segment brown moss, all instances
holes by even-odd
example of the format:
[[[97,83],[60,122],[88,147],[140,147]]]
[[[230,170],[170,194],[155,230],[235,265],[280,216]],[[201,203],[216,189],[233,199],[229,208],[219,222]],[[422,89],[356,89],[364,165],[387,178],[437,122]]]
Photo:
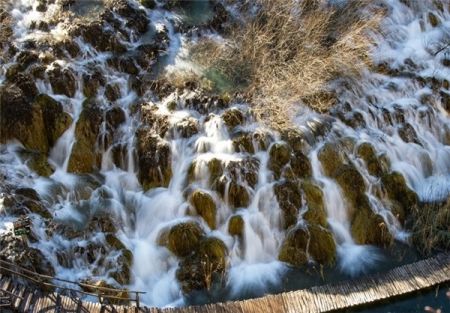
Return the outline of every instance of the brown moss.
[[[306,202],[309,209],[303,214],[303,218],[310,224],[320,225],[324,227],[327,225],[327,215],[324,202],[322,189],[316,185],[309,181],[304,181],[302,184],[303,194],[304,192]]]
[[[242,216],[238,215],[234,215],[229,219],[228,226],[228,231],[230,235],[235,236],[242,236],[244,231],[245,224],[243,219]]]
[[[175,225],[171,228],[168,237],[168,248],[171,252],[180,257],[186,256],[190,254],[195,250],[197,246],[204,234],[203,230],[200,227],[197,223],[191,222],[186,222]]]
[[[211,229],[216,229],[216,212],[217,210],[216,205],[212,197],[208,193],[198,190],[191,195],[190,201],[199,215],[202,217]]]

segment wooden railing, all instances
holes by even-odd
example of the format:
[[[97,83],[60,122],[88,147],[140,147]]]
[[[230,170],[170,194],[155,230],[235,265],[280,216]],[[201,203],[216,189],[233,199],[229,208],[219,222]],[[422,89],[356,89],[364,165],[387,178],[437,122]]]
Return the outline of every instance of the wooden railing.
[[[125,302],[127,303],[134,302],[136,307],[140,308],[140,294],[145,294],[145,292],[139,291],[134,291],[126,289],[118,289],[100,286],[79,282],[75,282],[50,276],[38,273],[22,267],[16,264],[4,260],[0,260],[0,273],[4,275],[10,275],[26,279],[28,281],[40,286],[43,289],[53,289],[59,292],[67,291],[81,295],[93,296],[98,298],[99,303],[104,305],[111,304],[115,302]]]

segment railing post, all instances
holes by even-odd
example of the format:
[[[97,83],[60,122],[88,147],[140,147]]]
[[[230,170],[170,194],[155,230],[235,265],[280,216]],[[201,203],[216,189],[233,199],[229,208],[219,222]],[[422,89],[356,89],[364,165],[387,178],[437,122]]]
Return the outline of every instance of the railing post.
[[[139,310],[140,306],[139,297],[139,292],[136,292],[136,306]]]

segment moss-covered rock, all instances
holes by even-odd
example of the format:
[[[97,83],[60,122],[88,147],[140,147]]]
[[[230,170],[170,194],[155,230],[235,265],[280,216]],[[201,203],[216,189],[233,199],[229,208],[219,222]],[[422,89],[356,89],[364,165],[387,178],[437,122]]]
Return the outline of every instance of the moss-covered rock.
[[[368,171],[370,175],[375,176],[380,178],[383,173],[383,168],[377,156],[375,148],[369,143],[365,142],[360,145],[357,149],[357,153],[360,158],[363,159],[366,165]]]
[[[77,88],[76,77],[72,70],[69,68],[62,68],[59,66],[54,66],[53,68],[47,71],[51,86],[55,94],[62,94],[68,97],[74,97]]]
[[[9,214],[14,216],[18,216],[27,215],[31,213],[37,214],[46,219],[51,219],[52,215],[47,209],[41,201],[37,193],[33,189],[29,188],[18,188],[13,195],[11,194],[5,197],[3,203],[5,212]]]
[[[1,134],[0,139],[2,143],[14,138],[20,141],[27,149],[39,151],[44,153],[48,153],[49,147],[45,127],[44,120],[40,106],[34,105],[26,99],[22,91],[17,87],[12,85],[0,88],[0,128]]]
[[[274,185],[274,190],[279,206],[283,213],[282,218],[282,224],[284,229],[286,229],[293,225],[297,224],[297,218],[299,210],[302,205],[302,200],[300,187],[297,183],[286,181],[287,182],[278,183]]]
[[[208,193],[198,190],[193,192],[191,196],[190,201],[199,215],[202,217],[211,229],[216,229],[216,212],[217,210],[216,205],[212,197]]]
[[[310,178],[312,175],[312,167],[310,162],[307,156],[302,153],[301,151],[296,151],[298,152],[294,152],[291,158],[288,171],[284,174],[288,179],[301,179]],[[287,174],[290,173],[290,175]]]
[[[234,215],[229,219],[228,226],[228,233],[233,236],[239,236],[239,237],[243,236],[244,231],[245,223],[241,215]]]
[[[176,273],[176,276],[181,285],[182,290],[185,295],[197,290],[209,290],[216,284],[221,284],[224,280],[228,264],[227,260],[228,250],[224,243],[219,239],[213,237],[209,237],[201,240],[191,256],[185,258],[180,262],[179,267]]]
[[[360,198],[360,195],[364,195],[366,186],[365,187],[365,182],[362,176],[358,171],[353,165],[342,165],[335,173],[335,179],[338,184],[342,190],[344,196],[347,200],[350,205],[349,212],[349,216],[353,216],[354,211],[358,209],[358,202]]]
[[[30,169],[40,176],[49,177],[54,171],[48,162],[47,155],[43,153],[34,151],[26,150],[25,149],[19,151],[20,158]]]
[[[68,171],[74,173],[90,173],[97,169],[100,163],[100,156],[96,151],[97,138],[100,130],[100,126],[103,120],[103,113],[97,106],[86,103],[86,104],[77,121],[75,131],[75,135],[76,141],[73,146],[70,158],[69,157]]]
[[[172,177],[171,158],[172,154],[171,153],[170,145],[166,142],[160,139],[159,137],[152,134],[151,130],[146,128],[142,128],[137,130],[137,150],[138,156],[139,180],[145,190],[158,187],[167,187],[169,184]]]
[[[327,223],[327,214],[323,197],[323,193],[321,189],[316,185],[309,181],[304,181],[302,184],[302,188],[308,208],[308,210],[303,214],[303,218],[310,224],[314,224],[319,225],[326,227]]]
[[[386,247],[391,245],[393,241],[393,238],[383,218],[378,214],[374,213],[370,206],[368,199],[365,195],[361,195],[358,201],[358,207],[353,216],[351,223],[351,234],[357,244],[368,244]]]
[[[193,222],[185,222],[176,225],[171,228],[168,234],[168,239],[167,237],[168,244],[168,248],[171,252],[180,257],[185,257],[192,253],[197,247],[201,239],[204,235],[203,231],[197,223]]]
[[[412,125],[408,123],[407,123],[403,125],[401,125],[398,129],[398,133],[399,135],[402,140],[408,143],[415,143],[419,145],[421,145],[416,132]]]
[[[295,152],[299,152],[303,151],[303,150],[306,145],[306,140],[303,134],[300,130],[292,128],[290,128],[282,130],[281,137],[285,142],[287,142],[291,149]]]
[[[234,108],[227,110],[222,114],[222,118],[225,124],[231,132],[231,130],[232,130],[239,125],[243,124],[245,120],[245,117],[243,113],[239,110],[235,108]]]
[[[154,9],[156,6],[156,2],[153,0],[140,0],[140,3],[145,7],[150,9]]]
[[[278,178],[281,173],[282,168],[290,161],[291,155],[291,150],[289,146],[285,143],[276,143],[271,146],[271,147],[269,151],[269,162],[268,166],[275,174]]]
[[[27,240],[23,240],[22,238],[12,236],[12,234],[2,234],[0,237],[0,259],[16,264],[29,270],[35,272],[50,276],[55,276],[55,271],[52,265],[40,250],[30,247]]]
[[[141,107],[141,117],[143,125],[146,129],[154,131],[157,134],[163,139],[169,128],[169,120],[168,115],[163,114],[159,112],[159,108],[155,105],[146,105]]]
[[[87,74],[83,74],[82,78],[83,84],[83,91],[84,95],[88,98],[91,98],[96,96],[99,88],[105,85],[106,81],[106,80],[101,71],[97,70],[95,70],[91,73]]]
[[[173,135],[177,135],[182,137],[183,138],[189,138],[198,133],[199,131],[199,124],[197,120],[191,117],[187,117],[189,118],[184,118],[184,119],[175,124],[172,130]]]
[[[412,190],[408,186],[403,176],[398,172],[392,172],[382,176],[381,181],[384,190],[396,209],[395,213],[400,222],[404,222],[406,218],[410,213],[417,205],[419,201],[417,194]]]
[[[336,254],[336,244],[330,231],[320,226],[315,225],[311,225],[307,227],[297,227],[289,231],[280,249],[278,258],[279,260],[290,264],[296,267],[300,267],[304,265],[308,262],[308,255],[317,262],[324,265],[331,265],[335,262]]]
[[[333,237],[332,233],[327,229],[321,226],[315,225],[309,225],[308,228],[310,235],[310,240],[308,248],[308,252],[311,257],[317,262],[324,265],[334,265],[336,258],[336,244]]]
[[[220,188],[221,193],[223,197],[232,208],[243,208],[247,207],[250,203],[250,195],[246,188],[242,185],[237,183],[234,181],[230,181],[228,187],[228,194],[226,194],[226,186],[227,183],[220,184],[225,186],[225,188]]]
[[[72,123],[72,117],[67,113],[63,111],[62,105],[51,97],[45,94],[41,94],[35,98],[34,106],[35,105],[41,108],[45,126],[48,142],[49,147],[53,147],[56,142],[69,127]]]
[[[240,133],[239,135],[233,138],[233,142],[234,150],[237,152],[246,152],[252,154],[256,153],[255,152],[255,147],[254,149],[252,134],[250,133]]]
[[[226,164],[224,171],[226,175],[230,178],[235,181],[245,181],[251,188],[255,187],[258,181],[258,174],[259,170],[260,162],[257,158],[253,157],[248,157],[238,161],[231,161]]]
[[[441,22],[438,16],[433,13],[434,12],[429,12],[428,15],[428,19],[429,23],[433,26],[431,27],[436,27],[440,25],[441,23]]]
[[[330,177],[333,177],[338,168],[344,163],[344,159],[339,151],[337,146],[330,143],[326,143],[318,152],[318,158],[321,163],[324,174]]]
[[[308,262],[307,247],[310,237],[306,228],[299,228],[292,229],[286,236],[281,246],[278,257],[279,261],[285,262],[291,265],[296,267],[300,267],[304,265]]]
[[[114,102],[115,101],[121,97],[120,88],[118,84],[107,84],[105,88],[105,92],[104,94],[106,98],[110,101]]]

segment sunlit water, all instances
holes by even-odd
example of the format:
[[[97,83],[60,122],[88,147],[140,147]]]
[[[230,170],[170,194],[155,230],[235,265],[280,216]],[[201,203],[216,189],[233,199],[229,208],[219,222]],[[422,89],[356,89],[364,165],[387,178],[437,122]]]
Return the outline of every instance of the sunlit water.
[[[130,113],[134,103],[155,100],[147,92],[141,99],[129,86],[130,75],[116,71],[106,64],[107,55],[97,51],[77,38],[83,52],[77,59],[55,61],[63,67],[71,67],[79,76],[91,64],[99,65],[108,81],[120,85],[120,98],[114,103],[126,111],[126,120],[115,133],[114,143],[121,142],[126,148],[120,168],[113,164],[111,149],[96,148],[102,152],[101,170],[93,177],[81,177],[67,172],[69,159],[75,139],[75,126],[82,109],[83,98],[81,78],[77,83],[77,92],[73,98],[54,94],[48,81],[36,81],[39,92],[48,94],[60,101],[73,118],[73,123],[50,151],[49,161],[56,171],[48,178],[39,177],[20,161],[15,142],[1,147],[0,170],[5,173],[11,183],[36,189],[57,221],[83,227],[95,213],[106,212],[121,222],[116,236],[133,252],[132,282],[129,289],[146,291],[142,302],[154,306],[174,306],[211,300],[199,295],[197,299],[184,299],[175,275],[179,260],[165,248],[157,244],[161,231],[181,221],[196,220],[209,235],[219,237],[228,246],[230,267],[226,286],[217,296],[217,300],[259,296],[265,293],[296,289],[322,282],[319,276],[308,275],[302,270],[292,269],[277,260],[278,252],[286,232],[280,227],[280,210],[273,190],[274,178],[268,167],[268,153],[260,150],[254,156],[259,162],[258,182],[253,188],[248,186],[251,197],[249,207],[237,209],[246,224],[241,242],[227,233],[228,221],[233,212],[227,202],[227,194],[222,201],[218,196],[218,228],[212,231],[200,217],[186,216],[185,182],[191,163],[196,162],[194,187],[209,190],[207,161],[215,158],[227,162],[242,160],[246,156],[234,151],[231,135],[220,117],[221,111],[217,110],[208,120],[198,112],[187,108],[186,101],[191,95],[187,93],[176,94],[155,103],[160,113],[169,115],[172,126],[186,117],[198,118],[201,125],[199,134],[185,139],[175,133],[165,138],[171,147],[173,176],[167,188],[157,188],[144,192],[138,180],[134,154],[135,132],[141,122]],[[385,251],[372,246],[357,245],[352,238],[345,200],[336,182],[323,174],[317,153],[324,142],[346,137],[353,138],[356,143],[369,142],[390,160],[392,169],[401,172],[422,201],[443,201],[450,193],[450,119],[434,91],[407,76],[392,77],[367,70],[360,81],[345,88],[337,86],[341,104],[335,111],[343,110],[345,103],[351,104],[352,110],[344,114],[360,113],[364,126],[355,129],[334,118],[330,133],[323,139],[311,142],[310,157],[314,179],[322,186],[330,228],[337,244],[338,263],[335,269],[325,269],[324,277],[328,281],[380,270],[416,258],[404,245],[408,236],[391,212],[389,203],[372,194],[371,187],[380,183],[367,172],[362,161],[353,153],[352,158],[369,187],[367,191],[373,210],[383,216],[390,231],[398,241],[399,251],[406,251],[397,260],[393,259],[395,248]],[[389,12],[383,21],[383,36],[379,35],[373,57],[377,63],[387,62],[402,71],[412,62],[418,67],[410,70],[423,77],[450,78],[450,68],[441,65],[446,53],[434,54],[439,48],[438,43],[450,37],[450,15],[447,7],[440,11],[427,2],[419,2],[412,10],[396,0],[385,0]],[[170,41],[167,53],[160,59],[155,71],[193,66],[183,58],[186,54],[185,46],[190,39],[177,32],[174,24],[187,10],[176,15],[160,8],[153,10],[145,9],[151,23],[149,33],[126,43],[130,50],[151,39],[157,29],[166,28]],[[57,277],[74,280],[92,277],[110,280],[106,271],[95,269],[84,259],[74,260],[72,268],[63,267],[56,256],[57,250],[64,250],[80,243],[60,236],[47,237],[38,216],[33,215],[33,225],[40,241],[31,245],[43,251],[54,267]],[[27,29],[32,21],[48,18],[58,7],[51,4],[45,14],[36,11],[37,1],[22,0],[14,3],[14,39],[19,46],[27,39],[36,39],[47,35]],[[394,119],[399,109],[417,135],[417,143],[405,143],[399,135],[399,123]],[[316,120],[329,119],[306,110],[296,118],[299,129],[309,131]],[[101,9],[101,0],[87,6],[77,5],[70,10],[83,17]],[[209,16],[208,6],[199,3],[198,11],[187,19],[187,24],[204,23],[202,9]],[[280,135],[250,120],[243,128],[269,133],[275,140],[280,140]],[[56,25],[49,33],[56,38],[64,38],[68,34],[64,25]],[[430,9],[442,20],[439,26],[433,28],[425,16]],[[96,181],[88,197],[82,197],[78,190],[88,182]],[[168,112],[166,104],[174,98],[178,99],[179,110]],[[0,228],[3,232],[14,219],[2,214]],[[99,233],[85,242],[104,242],[104,235]],[[97,97],[99,104],[105,108],[110,105],[105,98]],[[249,110],[245,103],[236,103],[243,112]],[[0,71],[0,82],[4,81],[6,65]],[[430,102],[422,103],[423,95],[432,95]],[[113,261],[118,256],[112,253],[106,257]]]

